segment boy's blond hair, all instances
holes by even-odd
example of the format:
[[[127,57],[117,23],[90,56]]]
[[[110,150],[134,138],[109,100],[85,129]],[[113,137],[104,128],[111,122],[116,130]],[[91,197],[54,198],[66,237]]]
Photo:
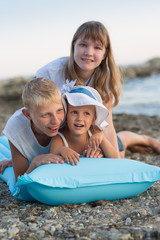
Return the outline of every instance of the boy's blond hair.
[[[41,105],[49,103],[51,102],[58,103],[62,102],[61,93],[60,89],[59,88],[54,82],[49,79],[41,78],[35,78],[27,83],[25,86],[22,94],[22,98],[24,106],[30,111],[34,111],[34,108],[38,106],[43,106]]]

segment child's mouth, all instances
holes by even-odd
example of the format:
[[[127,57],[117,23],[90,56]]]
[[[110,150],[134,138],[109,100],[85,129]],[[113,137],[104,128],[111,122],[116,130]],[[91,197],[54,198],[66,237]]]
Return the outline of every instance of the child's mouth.
[[[52,128],[48,127],[48,128],[50,131],[50,132],[54,133],[58,131],[60,129],[56,127],[57,128]]]
[[[86,62],[90,62],[90,63],[94,61],[91,59],[86,58],[82,58],[83,61]]]
[[[77,128],[81,128],[85,126],[81,124],[80,124],[75,124],[73,125]]]

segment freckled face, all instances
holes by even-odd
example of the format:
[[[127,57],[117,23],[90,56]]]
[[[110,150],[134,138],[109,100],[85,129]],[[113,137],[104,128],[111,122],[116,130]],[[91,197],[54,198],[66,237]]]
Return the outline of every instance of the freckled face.
[[[42,106],[40,106],[36,107],[35,111],[31,113],[30,114],[31,119],[33,124],[34,132],[35,130],[38,134],[42,134],[52,137],[56,135],[57,135],[59,128],[64,118],[64,109],[62,103],[62,102],[58,103],[49,103]]]
[[[91,39],[77,39],[74,46],[74,59],[76,63],[77,67],[77,71],[78,69],[80,73],[82,71],[86,71],[89,73],[87,74],[92,74],[95,69],[96,68],[100,65],[103,59],[105,58],[106,54],[105,46],[103,46],[101,42],[94,41]]]
[[[77,134],[80,135],[86,133],[94,122],[96,117],[95,112],[95,106],[85,106],[75,107],[69,104],[68,103],[67,120],[67,124],[69,129],[72,134],[77,135]]]

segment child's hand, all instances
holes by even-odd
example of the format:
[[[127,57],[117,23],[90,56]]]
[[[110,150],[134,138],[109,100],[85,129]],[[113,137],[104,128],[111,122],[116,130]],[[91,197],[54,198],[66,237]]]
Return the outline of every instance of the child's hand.
[[[99,147],[103,140],[104,136],[103,132],[102,131],[94,134],[90,137],[88,146],[92,149],[95,150]]]
[[[95,150],[89,147],[84,151],[83,155],[86,157],[95,158],[99,158],[104,157],[104,155],[101,149],[99,148],[98,148]]]
[[[99,147],[103,140],[104,136],[102,131],[98,131],[100,132],[95,133],[90,137],[88,147],[85,151],[86,157],[97,158],[103,157],[103,153],[101,149]]]
[[[34,168],[36,168],[41,165],[53,163],[64,163],[64,161],[63,157],[55,154],[50,153],[48,154],[42,154],[34,158],[31,164],[31,166],[32,164]]]
[[[0,162],[0,174],[4,174],[3,173],[5,169],[5,168],[13,166],[12,165],[12,159],[7,160],[9,159],[7,159]]]
[[[63,157],[68,164],[71,163],[73,165],[78,165],[78,162],[76,161],[80,161],[79,156],[81,155],[79,154],[75,151],[68,147],[61,147],[59,150],[60,155]]]

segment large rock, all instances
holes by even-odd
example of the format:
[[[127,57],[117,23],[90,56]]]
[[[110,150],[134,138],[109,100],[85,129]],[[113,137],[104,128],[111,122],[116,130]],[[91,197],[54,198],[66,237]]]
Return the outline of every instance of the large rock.
[[[121,67],[124,77],[131,79],[138,77],[142,78],[147,77],[154,74],[159,74],[160,72],[160,57],[156,57],[158,58],[154,58],[148,61],[143,64],[139,65],[130,65],[126,67]]]
[[[32,79],[33,78],[30,78],[26,79],[22,77],[17,77],[19,78],[8,79],[10,80],[5,80],[0,82],[0,98],[4,100],[16,100],[20,98],[21,98],[22,92],[24,87],[26,83]]]

